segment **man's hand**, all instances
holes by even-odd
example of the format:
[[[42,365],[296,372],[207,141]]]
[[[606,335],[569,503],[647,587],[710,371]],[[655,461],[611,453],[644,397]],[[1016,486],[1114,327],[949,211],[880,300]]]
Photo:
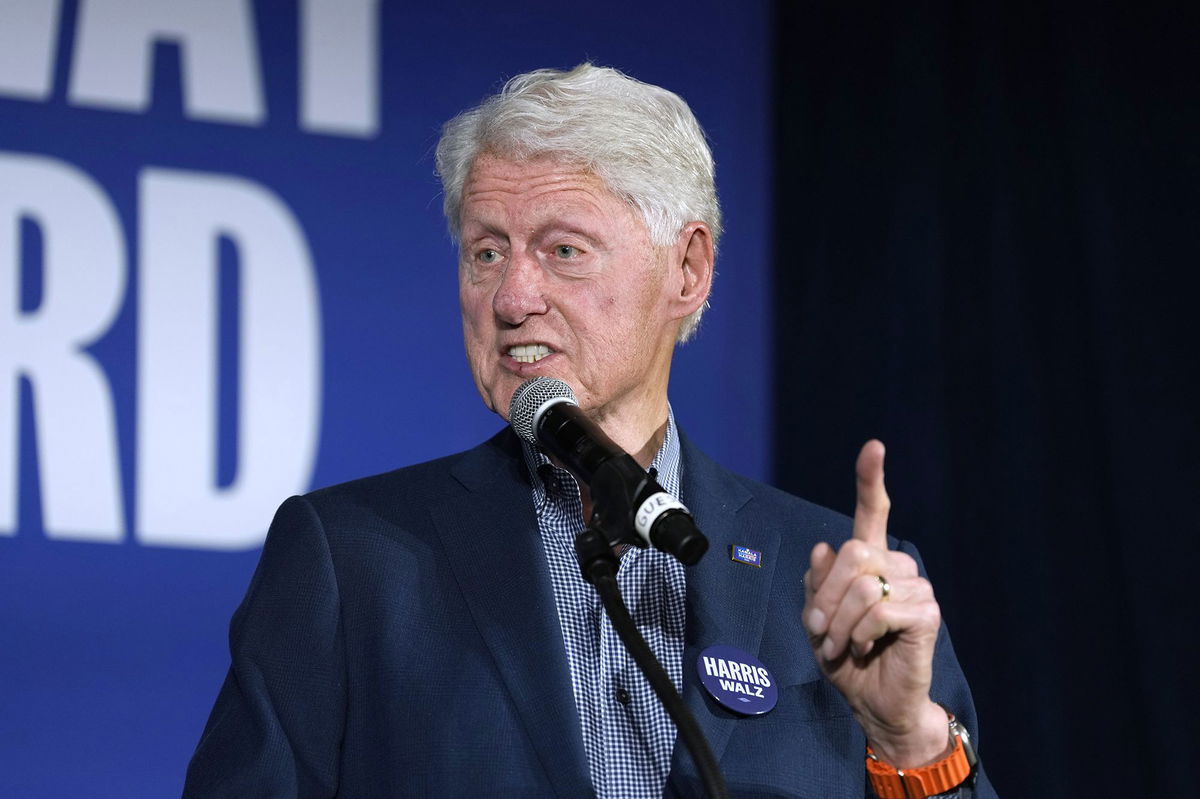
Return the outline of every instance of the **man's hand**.
[[[912,768],[936,761],[948,752],[947,714],[929,698],[934,648],[940,623],[940,611],[929,582],[918,575],[917,564],[909,555],[887,549],[887,523],[890,504],[883,480],[884,446],[874,439],[863,446],[857,461],[857,503],[852,537],[836,553],[827,543],[819,543],[811,552],[811,566],[805,577],[806,603],[803,617],[813,650],[824,673],[846,697],[878,758],[898,768]]]

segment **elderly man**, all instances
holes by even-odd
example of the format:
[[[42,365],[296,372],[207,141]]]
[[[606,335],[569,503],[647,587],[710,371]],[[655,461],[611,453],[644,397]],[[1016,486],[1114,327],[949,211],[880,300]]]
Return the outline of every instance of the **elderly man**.
[[[709,147],[688,106],[671,92],[586,64],[569,72],[539,71],[513,78],[499,94],[448,123],[437,151],[447,219],[459,246],[459,280],[465,347],[477,388],[487,406],[506,419],[514,391],[530,377],[551,376],[571,385],[585,414],[689,506],[713,545],[709,557],[689,569],[656,549],[623,549],[618,576],[634,619],[706,734],[734,796],[993,796],[964,731],[975,729],[971,698],[912,547],[888,539],[882,445],[870,441],[857,459],[859,504],[853,521],[733,474],[704,457],[675,426],[667,391],[673,348],[694,332],[709,295],[720,222]],[[600,796],[621,797],[693,796],[702,791],[696,768],[660,704],[623,648],[576,564],[571,542],[590,516],[589,491],[539,449],[506,430],[469,452],[289,499],[277,513],[248,593],[231,624],[232,666],[189,770],[186,797]],[[707,678],[722,670],[725,677],[774,690],[775,704],[748,712]]]

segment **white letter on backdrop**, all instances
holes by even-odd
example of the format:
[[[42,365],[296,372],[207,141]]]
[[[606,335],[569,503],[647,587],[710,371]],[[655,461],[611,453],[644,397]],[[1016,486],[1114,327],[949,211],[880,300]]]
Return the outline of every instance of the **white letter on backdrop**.
[[[71,103],[142,112],[149,106],[153,47],[156,40],[179,43],[185,115],[192,118],[243,124],[260,124],[265,118],[253,14],[247,0],[81,0],[69,92]]]
[[[215,549],[242,549],[261,544],[274,509],[284,497],[308,489],[319,435],[321,360],[319,303],[313,266],[304,234],[284,202],[263,187],[238,177],[147,168],[140,177],[139,318],[136,526],[138,540],[148,544]],[[217,487],[217,419],[218,241],[223,236],[233,241],[238,252],[239,314],[236,474],[230,487]]]
[[[117,216],[103,190],[92,179],[68,163],[44,157],[0,153],[0,533],[13,534],[16,522],[20,377],[28,378],[32,391],[45,534],[51,538],[109,542],[121,541],[123,534],[119,465],[113,402],[107,377],[86,349],[108,330],[121,306],[126,286],[126,255]],[[21,220],[37,224],[43,242],[41,304],[25,313],[21,309]]]
[[[60,4],[57,0],[1,0],[0,5],[0,94],[31,100],[47,100],[53,89],[53,70],[59,22]]]
[[[301,73],[300,122],[303,129],[310,131],[368,138],[377,134],[379,127],[379,27],[378,0],[304,0],[301,4]]]

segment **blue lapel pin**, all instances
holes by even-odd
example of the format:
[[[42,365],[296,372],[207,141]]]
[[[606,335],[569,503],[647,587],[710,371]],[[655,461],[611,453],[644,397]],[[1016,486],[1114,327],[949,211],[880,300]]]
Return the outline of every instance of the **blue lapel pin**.
[[[760,568],[762,565],[762,552],[742,545],[733,545],[731,549],[731,560],[737,562]]]

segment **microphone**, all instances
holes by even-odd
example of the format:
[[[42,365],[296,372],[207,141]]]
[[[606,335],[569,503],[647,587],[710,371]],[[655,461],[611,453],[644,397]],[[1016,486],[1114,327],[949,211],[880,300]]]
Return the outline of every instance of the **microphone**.
[[[561,379],[538,377],[526,381],[515,391],[510,405],[509,422],[516,433],[527,442],[541,446],[559,459],[574,476],[589,486],[593,502],[593,517],[589,524],[603,533],[610,544],[627,543],[644,548],[649,543],[690,566],[698,562],[708,548],[708,541],[698,528],[686,507],[662,488],[634,459],[611,440],[598,425],[585,416],[571,387]]]

